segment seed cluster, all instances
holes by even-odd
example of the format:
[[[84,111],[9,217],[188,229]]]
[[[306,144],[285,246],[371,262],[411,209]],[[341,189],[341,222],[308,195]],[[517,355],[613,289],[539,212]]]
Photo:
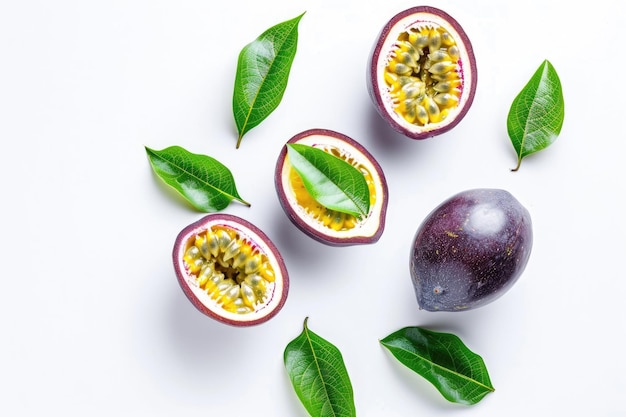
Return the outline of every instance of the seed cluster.
[[[259,250],[254,244],[232,229],[221,227],[214,227],[191,239],[183,258],[190,275],[195,278],[199,287],[207,292],[210,298],[227,311],[242,314],[253,312],[259,304],[263,304],[271,292],[275,279],[275,273],[266,255]]]
[[[306,189],[301,178],[294,168],[290,170],[290,182],[298,204],[305,209],[307,213],[321,225],[329,229],[336,231],[343,231],[353,229],[358,224],[359,220],[355,216],[326,208],[315,200]],[[334,146],[319,147],[327,152],[344,160],[358,169],[364,176],[369,189],[370,199],[370,206],[373,206],[376,198],[374,180],[369,170],[346,151]]]
[[[450,111],[458,105],[462,90],[463,83],[459,63],[459,49],[453,36],[443,28],[432,24],[403,31],[398,38],[384,72],[385,81],[388,86],[397,113],[410,123],[422,126],[443,121],[448,115]]]

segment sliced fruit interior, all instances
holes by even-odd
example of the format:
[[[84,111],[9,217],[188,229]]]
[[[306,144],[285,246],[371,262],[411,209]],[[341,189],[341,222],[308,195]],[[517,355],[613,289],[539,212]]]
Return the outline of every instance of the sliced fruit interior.
[[[360,220],[353,215],[326,208],[315,200],[306,189],[300,175],[290,166],[289,175],[289,181],[296,200],[299,206],[303,208],[308,215],[324,227],[336,231],[343,231],[352,229],[366,218]],[[376,200],[376,189],[373,177],[370,171],[361,163],[346,151],[335,146],[329,145],[316,145],[316,147],[342,159],[358,169],[364,176],[368,185],[370,200],[370,207],[373,207]]]
[[[274,291],[276,274],[267,256],[250,240],[237,231],[222,226],[215,226],[194,236],[187,243],[183,259],[188,273],[199,289],[205,292],[208,297],[218,306],[231,313],[242,314],[251,313],[264,306]]]
[[[454,36],[442,26],[430,22],[414,26],[400,33],[390,52],[384,72],[384,77],[395,111],[409,123],[421,126],[440,122],[446,119],[451,111],[459,105],[463,88],[463,80],[460,62],[460,51]]]

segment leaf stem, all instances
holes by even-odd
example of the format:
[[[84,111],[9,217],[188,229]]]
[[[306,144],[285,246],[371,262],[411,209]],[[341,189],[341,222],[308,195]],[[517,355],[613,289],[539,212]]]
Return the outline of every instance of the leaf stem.
[[[234,198],[238,201],[248,207],[251,207],[251,203],[248,202],[240,198]]]
[[[517,172],[519,169],[521,165],[522,158],[518,158],[517,164],[516,167],[511,169],[511,172]]]

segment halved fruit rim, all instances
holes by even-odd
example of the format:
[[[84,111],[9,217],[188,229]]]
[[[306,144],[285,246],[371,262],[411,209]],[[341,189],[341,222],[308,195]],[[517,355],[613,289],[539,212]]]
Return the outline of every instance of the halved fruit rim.
[[[475,95],[477,80],[476,63],[472,45],[466,33],[457,21],[444,11],[430,6],[417,6],[403,11],[394,16],[382,29],[371,54],[368,69],[368,78],[370,82],[370,93],[375,101],[379,112],[383,118],[389,122],[394,129],[413,139],[423,139],[449,131],[461,121],[471,106]],[[393,110],[393,106],[384,77],[384,69],[389,56],[382,51],[391,51],[392,46],[397,40],[400,33],[414,26],[417,22],[422,23],[431,22],[445,28],[463,47],[459,48],[461,56],[459,60],[461,67],[463,83],[463,88],[459,103],[455,110],[444,121],[423,126],[419,126],[408,122]]]
[[[180,286],[187,297],[198,310],[219,321],[236,326],[250,326],[267,321],[281,310],[286,300],[289,289],[289,280],[286,268],[282,256],[274,244],[265,233],[248,221],[237,216],[220,213],[212,213],[184,228],[177,236],[173,251],[173,261],[176,266],[176,273]],[[258,246],[260,251],[264,253],[274,267],[275,276],[274,289],[270,297],[261,307],[250,313],[242,314],[229,312],[212,300],[204,290],[199,287],[196,279],[188,273],[183,257],[191,239],[208,229],[216,226],[233,230],[252,241]]]
[[[285,145],[282,149],[278,159],[276,171],[276,186],[281,204],[291,221],[301,230],[315,239],[323,243],[341,246],[357,244],[373,243],[378,241],[384,230],[387,205],[388,188],[382,169],[378,163],[368,151],[358,142],[344,134],[328,129],[315,128],[301,132],[290,139],[287,143],[298,143],[308,145],[324,145],[337,146],[337,140],[341,142],[354,158],[359,161],[367,161],[367,164],[372,166],[374,172],[371,173],[373,177],[377,195],[377,202],[372,206],[367,218],[361,221],[358,227],[349,231],[336,231],[326,228],[322,230],[314,225],[309,215],[298,204],[289,182],[289,171],[291,167],[286,159],[287,151]],[[350,234],[357,229],[359,234]]]

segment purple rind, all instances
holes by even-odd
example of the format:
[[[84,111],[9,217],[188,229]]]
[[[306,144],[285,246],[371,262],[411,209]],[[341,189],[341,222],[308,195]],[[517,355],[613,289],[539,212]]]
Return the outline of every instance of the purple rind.
[[[531,217],[527,209],[507,191],[487,188],[466,190],[447,199],[427,215],[416,232],[410,254],[410,272],[419,308],[428,311],[463,311],[477,308],[491,303],[507,292],[517,281],[525,269],[531,253],[533,238]]]

